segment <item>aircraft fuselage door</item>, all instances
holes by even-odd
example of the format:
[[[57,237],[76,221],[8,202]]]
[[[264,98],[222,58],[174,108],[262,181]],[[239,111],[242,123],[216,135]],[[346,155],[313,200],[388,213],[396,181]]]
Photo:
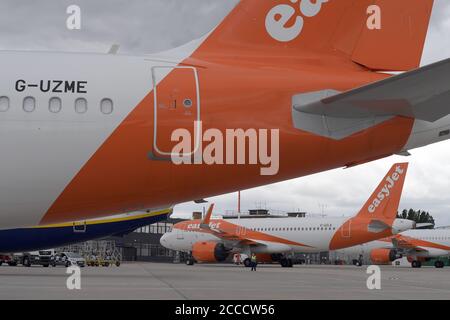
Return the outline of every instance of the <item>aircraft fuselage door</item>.
[[[200,146],[200,128],[201,112],[199,82],[198,73],[196,67],[182,66],[160,66],[152,68],[152,73],[154,96],[154,118],[153,149],[151,153],[151,158],[155,158],[161,160],[167,160],[171,158],[174,148],[180,141],[172,141],[172,135],[176,130],[181,129],[190,133],[191,137],[191,146],[190,150],[183,150],[182,157],[191,157]]]
[[[182,230],[178,230],[177,233],[177,240],[184,240],[184,232]]]
[[[342,237],[345,238],[350,238],[351,236],[351,229],[352,219],[351,219],[344,223],[344,224],[341,231],[342,233]]]

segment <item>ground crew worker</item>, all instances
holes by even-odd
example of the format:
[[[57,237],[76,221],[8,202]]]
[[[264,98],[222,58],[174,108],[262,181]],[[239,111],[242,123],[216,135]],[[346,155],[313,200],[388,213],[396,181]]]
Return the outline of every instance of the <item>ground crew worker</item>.
[[[256,271],[257,263],[257,259],[256,254],[253,253],[251,257],[251,271]]]

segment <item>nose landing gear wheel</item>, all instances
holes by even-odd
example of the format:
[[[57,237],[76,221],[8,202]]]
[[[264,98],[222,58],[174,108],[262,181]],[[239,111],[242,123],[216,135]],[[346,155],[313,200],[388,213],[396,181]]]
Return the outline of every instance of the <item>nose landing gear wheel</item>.
[[[186,260],[186,265],[190,266],[194,265],[194,259],[190,258]]]
[[[283,268],[291,268],[293,267],[293,263],[292,259],[282,259],[281,258],[280,263]]]
[[[23,266],[27,267],[31,267],[31,263],[29,258],[27,257],[26,256],[23,260]]]

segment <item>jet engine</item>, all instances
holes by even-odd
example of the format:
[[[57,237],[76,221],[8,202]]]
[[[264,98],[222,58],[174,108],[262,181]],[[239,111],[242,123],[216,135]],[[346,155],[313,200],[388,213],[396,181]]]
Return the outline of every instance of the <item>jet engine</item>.
[[[401,258],[401,256],[396,250],[390,249],[381,248],[377,249],[373,249],[370,254],[370,258],[372,262],[372,263],[379,264],[387,264]]]
[[[205,242],[198,242],[193,245],[192,250],[192,255],[194,259],[198,262],[220,262],[225,261],[229,254],[229,250],[227,250],[223,244],[212,241]]]

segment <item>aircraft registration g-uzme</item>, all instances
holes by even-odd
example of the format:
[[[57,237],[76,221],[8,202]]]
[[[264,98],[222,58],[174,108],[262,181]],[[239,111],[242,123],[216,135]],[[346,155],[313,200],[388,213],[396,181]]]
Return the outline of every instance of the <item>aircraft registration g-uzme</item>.
[[[394,236],[347,248],[338,251],[338,254],[355,257],[355,262],[359,263],[359,256],[368,255],[372,263],[377,264],[388,264],[402,257],[406,257],[413,268],[421,268],[422,262],[427,261],[433,258],[439,258],[435,262],[435,268],[444,268],[444,263],[440,258],[450,256],[450,230],[446,229],[424,230],[409,230]]]
[[[450,138],[449,96],[450,59],[418,69],[433,6],[433,0],[378,0],[375,6],[368,0],[320,0],[314,1],[242,0],[224,20],[205,37],[161,54],[134,56],[114,54],[95,54],[0,51],[0,84],[0,228],[41,225],[86,219],[148,209],[166,208],[175,204],[286,180],[340,167],[350,167],[395,154],[408,154],[408,150]],[[379,71],[408,71],[400,75],[390,76]]]
[[[195,262],[218,262],[225,261],[232,253],[242,253],[250,257],[252,253],[261,254],[269,254],[273,261],[279,261],[283,267],[292,267],[291,253],[302,253],[321,252],[349,247],[370,241],[383,238],[415,227],[415,222],[409,220],[396,218],[408,165],[404,163],[394,165],[356,216],[349,218],[335,218],[331,217],[319,218],[272,218],[250,219],[225,219],[211,220],[213,205],[209,209],[207,214],[203,220],[184,221],[175,225],[171,231],[163,235],[160,241],[162,245],[169,249],[191,253],[191,257],[186,262],[191,265]],[[248,257],[243,264],[250,265]]]

